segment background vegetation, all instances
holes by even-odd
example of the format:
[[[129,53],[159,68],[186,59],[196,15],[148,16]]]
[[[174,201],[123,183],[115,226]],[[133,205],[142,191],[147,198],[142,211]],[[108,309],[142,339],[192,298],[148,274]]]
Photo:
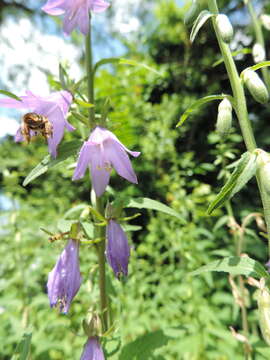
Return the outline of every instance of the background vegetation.
[[[120,335],[123,347],[145,333],[152,333],[153,349],[158,348],[156,352],[145,353],[142,357],[129,355],[128,359],[149,359],[164,360],[243,359],[242,346],[231,334],[229,325],[237,330],[242,328],[239,308],[234,299],[226,274],[222,273],[191,277],[187,273],[220,256],[234,255],[236,251],[225,208],[217,211],[210,217],[205,215],[208,204],[223,182],[226,174],[222,169],[245,150],[236,120],[232,133],[224,143],[215,132],[217,104],[212,103],[188,119],[182,127],[175,129],[180,115],[195,100],[203,96],[219,93],[231,93],[223,64],[213,67],[213,63],[220,58],[217,43],[210,25],[205,26],[192,46],[189,40],[189,29],[184,26],[183,17],[188,5],[181,7],[173,0],[154,1],[151,13],[146,13],[144,8],[139,15],[144,20],[138,34],[125,38],[115,34],[124,46],[126,58],[134,59],[152,66],[163,75],[159,76],[144,69],[126,66],[106,67],[99,72],[96,87],[99,106],[107,95],[111,97],[110,126],[129,147],[142,152],[141,157],[133,162],[139,177],[139,187],[126,186],[119,177],[112,177],[113,188],[125,195],[145,196],[162,201],[180,213],[185,223],[160,213],[142,211],[142,216],[132,221],[137,231],[129,232],[133,248],[129,276],[125,283],[117,282],[109,269],[110,293],[116,317],[120,317],[117,335],[107,345],[107,351],[117,346]],[[45,228],[54,233],[63,230],[67,219],[75,215],[66,213],[77,205],[89,201],[89,185],[85,179],[75,183],[70,182],[75,158],[70,158],[25,187],[21,186],[24,178],[48,152],[41,138],[28,146],[14,143],[12,137],[4,137],[0,143],[1,222],[0,241],[0,322],[0,359],[9,360],[24,333],[32,333],[31,358],[37,360],[78,359],[85,339],[80,325],[87,310],[99,298],[95,282],[95,254],[91,247],[85,246],[81,252],[81,270],[85,280],[67,316],[50,309],[46,293],[47,276],[63,246],[62,242],[51,244],[40,228]],[[253,33],[248,16],[241,1],[218,1],[222,11],[230,16],[234,24],[236,35],[232,45],[236,48],[253,46]],[[250,183],[231,203],[236,220],[240,222],[250,213],[262,211],[255,183]],[[248,97],[250,114],[260,147],[269,150],[269,105],[261,106]],[[261,339],[253,290],[249,287],[250,295],[248,314],[255,359],[270,359],[270,350]],[[255,223],[251,223],[245,236],[245,252],[262,263],[267,261],[266,240],[260,235]],[[35,22],[32,6],[27,11],[21,3],[0,1],[0,18],[3,22],[6,16],[30,16]],[[237,65],[241,71],[254,62],[249,54],[239,58]],[[263,5],[265,13],[270,13],[270,7],[266,0],[255,5],[259,14]],[[270,44],[270,33],[265,31],[267,49]],[[53,76],[48,76],[49,83],[54,87]],[[79,39],[75,34],[73,41],[80,46]],[[119,352],[110,358],[119,359]],[[77,137],[69,134],[64,139]]]

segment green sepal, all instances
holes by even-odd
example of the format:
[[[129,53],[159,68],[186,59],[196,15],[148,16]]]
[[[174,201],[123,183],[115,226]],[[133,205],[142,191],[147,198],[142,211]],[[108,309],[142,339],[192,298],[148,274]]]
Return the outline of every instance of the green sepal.
[[[213,17],[215,15],[207,10],[202,10],[204,11],[201,11],[194,23],[191,32],[190,36],[190,40],[192,43],[195,39],[199,31],[209,18]]]

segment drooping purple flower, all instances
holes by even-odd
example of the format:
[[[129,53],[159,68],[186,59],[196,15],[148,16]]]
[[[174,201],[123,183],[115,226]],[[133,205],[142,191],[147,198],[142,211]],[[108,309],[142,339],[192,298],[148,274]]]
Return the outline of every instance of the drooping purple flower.
[[[119,224],[115,220],[110,219],[106,228],[106,239],[107,237],[106,254],[107,260],[114,272],[115,276],[119,278],[121,274],[128,276],[128,265],[130,254],[130,249],[127,238],[123,230]]]
[[[104,192],[108,184],[112,168],[113,167],[119,175],[131,182],[137,184],[137,179],[126,151],[134,157],[140,156],[140,152],[133,152],[127,149],[112,132],[104,128],[97,126],[92,132],[88,140],[84,142],[80,152],[76,168],[73,176],[73,180],[77,180],[83,177],[88,166],[91,172],[93,187],[97,196],[101,196]]]
[[[98,339],[99,338],[94,336],[89,338],[84,347],[83,353],[82,354],[80,360],[105,360],[104,354],[102,349],[99,343]]]
[[[43,97],[36,95],[29,91],[26,91],[26,95],[20,97],[21,101],[11,98],[0,99],[0,106],[5,107],[19,109],[27,109],[32,115],[44,117],[50,123],[51,133],[47,138],[48,146],[50,154],[55,158],[57,155],[57,147],[61,140],[64,134],[64,128],[68,131],[72,131],[76,129],[65,119],[72,100],[72,95],[67,91],[60,91],[52,93],[49,96]],[[22,133],[22,124],[18,130],[14,138],[16,142],[20,142],[24,140],[24,137]],[[29,136],[32,137],[36,135],[36,131],[30,129]]]
[[[71,304],[72,299],[74,298],[78,291],[80,287],[81,283],[81,278],[79,266],[79,259],[78,255],[79,251],[79,242],[75,240],[71,239],[68,242],[68,243],[59,257],[56,264],[53,269],[48,276],[47,289],[51,307],[56,307],[59,303],[60,312],[67,313]]]
[[[48,0],[46,4],[42,8],[42,10],[51,15],[56,16],[65,14],[64,19],[63,27],[66,34],[70,34],[74,28],[78,27],[81,32],[85,35],[89,32],[89,12],[91,11],[97,13],[102,12],[106,10],[110,4],[103,0]]]

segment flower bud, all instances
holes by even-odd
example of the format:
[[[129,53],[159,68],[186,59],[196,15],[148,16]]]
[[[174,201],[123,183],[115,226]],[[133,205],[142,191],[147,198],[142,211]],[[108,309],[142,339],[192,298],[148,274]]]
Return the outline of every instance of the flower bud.
[[[192,4],[186,13],[184,17],[184,21],[185,25],[189,26],[193,24],[197,17],[200,11],[200,7],[197,0],[192,0]]]
[[[262,104],[265,104],[269,99],[269,94],[267,89],[264,83],[256,72],[252,70],[249,69],[244,71],[243,78],[245,84],[251,94],[256,101]]]
[[[264,14],[262,14],[260,18],[264,27],[268,30],[270,30],[270,15]]]
[[[264,151],[259,149],[257,151],[258,155],[257,160],[257,164],[260,176],[262,183],[262,185],[266,191],[266,192],[270,194],[270,155]]]
[[[218,107],[218,115],[217,119],[216,128],[217,131],[220,136],[225,137],[227,136],[231,128],[232,122],[232,108],[231,104],[229,100],[225,98],[221,102]]]
[[[265,287],[258,289],[257,301],[258,303],[259,319],[259,323],[262,334],[264,339],[269,346],[270,344],[270,295],[268,289]]]
[[[233,28],[228,17],[227,16],[223,14],[219,14],[216,18],[216,23],[218,31],[221,37],[224,42],[228,43],[232,40],[233,34]]]
[[[253,47],[252,52],[253,58],[255,63],[258,63],[264,61],[266,57],[265,49],[264,48],[261,44],[257,43],[255,43]]]

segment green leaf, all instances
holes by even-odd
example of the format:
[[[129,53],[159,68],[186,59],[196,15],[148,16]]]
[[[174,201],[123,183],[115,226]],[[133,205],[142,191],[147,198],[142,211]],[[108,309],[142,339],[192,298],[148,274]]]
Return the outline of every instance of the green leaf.
[[[212,262],[190,273],[193,276],[198,275],[202,273],[212,271],[223,272],[227,272],[233,275],[238,275],[251,276],[255,278],[259,279],[263,277],[270,278],[270,276],[263,266],[258,262],[246,256],[235,256],[231,257],[226,257],[222,259]]]
[[[0,94],[2,94],[14,99],[20,101],[22,101],[19,97],[12,93],[8,91],[2,90],[0,90]]]
[[[270,61],[265,61],[261,62],[246,69],[242,71],[241,76],[242,77],[243,72],[247,70],[247,69],[255,71],[260,69],[266,67],[270,66]]]
[[[157,349],[167,345],[168,341],[170,338],[166,336],[162,330],[158,330],[153,332],[148,333],[138,338],[134,341],[127,344],[123,347],[120,355],[118,360],[145,360],[152,359],[153,352]]]
[[[19,354],[19,357],[15,356],[16,359],[22,360],[26,360],[29,358],[30,352],[30,347],[31,343],[32,333],[25,333],[23,336],[22,340],[20,342],[17,346],[15,350],[15,355]],[[14,358],[15,357],[11,358],[14,359]]]
[[[93,239],[94,237],[94,225],[92,223],[86,222],[82,222],[80,223],[82,227],[84,232],[88,239]]]
[[[232,52],[232,56],[234,57],[240,54],[248,54],[252,53],[252,50],[249,48],[243,48],[241,49],[240,49],[236,51]],[[215,67],[220,64],[224,62],[224,59],[222,58],[213,63],[212,67]]]
[[[78,140],[75,140],[61,144],[58,148],[58,155],[55,159],[48,155],[31,171],[25,179],[23,183],[23,186],[25,186],[41,175],[42,175],[49,170],[48,169],[53,167],[59,164],[71,156],[77,154],[82,144],[82,142]]]
[[[92,104],[88,102],[78,99],[75,99],[74,102],[79,105],[85,108],[90,108],[94,107],[94,104]]]
[[[209,102],[217,100],[222,100],[225,98],[227,98],[232,104],[232,106],[234,102],[232,97],[229,95],[225,95],[221,94],[223,95],[210,95],[202,98],[196,101],[188,108],[184,112],[176,126],[177,127],[181,126],[186,120],[190,115],[190,114],[203,105],[204,105]]]
[[[59,77],[62,88],[65,89],[67,88],[67,83],[66,79],[68,79],[68,75],[66,71],[62,65],[60,63],[59,65]]]
[[[207,214],[211,214],[214,210],[222,205],[239,191],[240,191],[247,182],[255,175],[256,169],[256,154],[248,152],[245,152],[241,157],[235,169],[226,183],[216,197],[214,201],[212,201],[207,210]]]
[[[97,62],[94,67],[93,72],[96,72],[99,67],[106,64],[113,64],[126,65],[142,67],[150,71],[155,73],[160,76],[162,76],[162,74],[161,73],[145,64],[138,62],[134,60],[122,58],[105,58],[107,59],[103,59]]]
[[[133,198],[135,199],[130,199],[126,205],[125,203],[125,207],[131,208],[146,209],[156,210],[167,214],[173,216],[182,221],[182,223],[186,223],[186,221],[182,218],[180,214],[173,209],[166,205],[158,201],[150,199],[151,198]]]
[[[206,22],[207,20],[213,16],[215,15],[211,13],[207,10],[202,10],[204,11],[201,11],[194,23],[191,31],[190,38],[191,42],[193,42],[194,41],[197,34],[201,28]]]
[[[84,116],[77,112],[71,111],[71,113],[77,120],[81,122],[85,125],[88,125],[89,124],[89,120]]]

